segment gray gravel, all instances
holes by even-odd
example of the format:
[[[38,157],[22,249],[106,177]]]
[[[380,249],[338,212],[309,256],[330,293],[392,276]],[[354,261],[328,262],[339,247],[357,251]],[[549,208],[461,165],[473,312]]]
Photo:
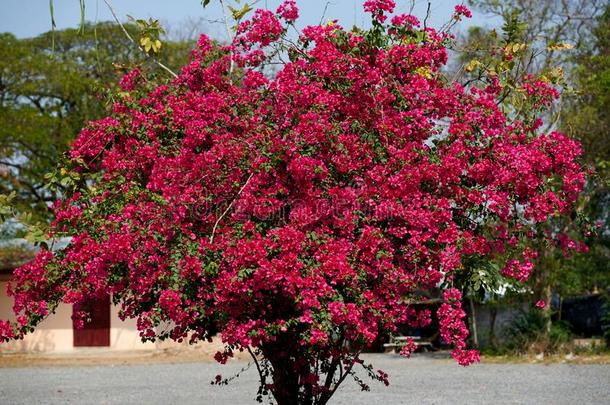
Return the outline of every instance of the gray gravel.
[[[483,364],[463,368],[449,360],[418,357],[408,360],[395,355],[366,355],[367,360],[390,374],[391,384],[388,388],[371,381],[371,392],[361,392],[353,381],[346,381],[331,402],[335,405],[384,404],[546,404],[610,404],[610,365],[530,364]],[[250,369],[228,386],[211,386],[210,382],[216,374],[230,375],[243,367],[245,363],[234,361],[225,366],[209,363],[60,367],[0,368],[0,404],[194,404],[255,404],[254,397],[257,386],[255,369]]]

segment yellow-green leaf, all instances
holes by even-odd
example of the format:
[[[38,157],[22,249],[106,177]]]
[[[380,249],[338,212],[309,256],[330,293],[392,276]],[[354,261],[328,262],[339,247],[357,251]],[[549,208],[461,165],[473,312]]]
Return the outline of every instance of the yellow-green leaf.
[[[245,15],[253,9],[251,5],[246,3],[241,9],[237,9],[231,6],[227,6],[231,12],[233,17],[236,21],[240,21]]]
[[[161,48],[162,44],[160,40],[159,41],[158,39],[154,41],[153,46],[153,50],[154,52],[158,52]]]
[[[554,44],[550,44],[547,48],[549,50],[569,50],[574,48],[575,47],[571,44],[567,43],[552,43]]]
[[[479,60],[473,59],[465,66],[465,70],[468,72],[471,72],[481,65],[481,63]]]
[[[431,79],[432,77],[432,72],[430,68],[431,67],[423,66],[416,69],[415,72],[421,76],[426,77],[424,78]]]

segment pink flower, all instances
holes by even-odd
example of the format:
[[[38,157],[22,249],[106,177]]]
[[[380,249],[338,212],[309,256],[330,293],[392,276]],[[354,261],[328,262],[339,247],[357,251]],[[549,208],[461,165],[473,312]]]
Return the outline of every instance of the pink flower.
[[[239,25],[237,35],[234,41],[239,44],[245,49],[250,49],[252,45],[257,44],[264,47],[278,40],[284,29],[282,25],[275,15],[270,11],[262,9],[257,9],[251,20],[244,21]]]
[[[317,329],[313,329],[311,332],[311,336],[309,340],[310,345],[322,344],[326,343],[328,341],[328,337],[327,333],[321,330]]]
[[[280,15],[286,22],[291,23],[297,20],[299,16],[299,11],[296,5],[294,0],[285,0],[278,8],[276,11],[276,14]]]
[[[0,321],[0,342],[8,340],[14,338],[14,331],[12,325],[7,321]]]
[[[544,300],[538,300],[535,305],[538,309],[544,309],[546,306],[546,304]]]
[[[502,271],[502,274],[508,277],[510,277],[522,282],[526,281],[533,270],[534,265],[531,261],[527,260],[522,262],[515,259],[513,259],[508,261]]]
[[[404,357],[409,358],[414,351],[416,350],[417,346],[414,341],[413,339],[409,338],[406,342],[405,344],[400,351],[400,355]]]
[[[452,355],[460,365],[466,366],[479,361],[479,355],[478,351],[472,350],[465,350],[466,342],[469,332],[464,319],[466,315],[465,311],[461,307],[462,293],[458,290],[454,288],[443,292],[443,302],[437,312],[439,320],[441,337],[446,343],[450,343],[454,345],[454,349]]]
[[[386,13],[391,14],[394,10],[395,6],[395,2],[392,0],[368,0],[364,2],[364,8],[365,12],[372,14],[373,18],[382,24],[387,18]]]
[[[134,68],[122,77],[119,83],[120,88],[124,91],[133,91],[136,87],[138,81],[142,78],[140,70],[136,68]]]
[[[472,14],[470,10],[465,5],[461,4],[455,6],[454,11],[454,15],[458,20],[462,16],[466,17],[467,18],[471,18]]]
[[[463,350],[459,349],[452,352],[452,356],[460,365],[465,367],[474,363],[480,362],[480,353],[475,350]]]
[[[406,14],[402,14],[392,17],[391,21],[392,25],[399,26],[406,26],[410,28],[414,27],[418,27],[420,26],[420,22],[419,21],[415,16]]]

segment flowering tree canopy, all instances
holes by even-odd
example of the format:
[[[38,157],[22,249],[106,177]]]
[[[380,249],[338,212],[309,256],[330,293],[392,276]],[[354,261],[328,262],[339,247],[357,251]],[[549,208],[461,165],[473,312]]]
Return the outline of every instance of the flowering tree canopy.
[[[18,323],[1,323],[0,332],[5,339],[21,337],[62,302],[78,305],[94,297],[110,294],[125,318],[136,318],[143,339],[203,340],[219,331],[227,349],[216,357],[222,363],[237,350],[250,351],[262,378],[258,397],[271,392],[280,404],[324,404],[360,361],[359,354],[381,335],[394,332],[399,324],[428,325],[431,313],[408,305],[418,292],[440,287],[444,292],[438,315],[442,338],[454,347],[452,356],[463,366],[479,360],[477,352],[466,349],[467,335],[460,292],[452,283],[468,258],[486,258],[505,261],[504,276],[527,279],[534,253],[526,248],[527,239],[538,236],[536,224],[568,209],[583,187],[584,175],[576,161],[580,145],[558,132],[542,133],[540,116],[558,94],[548,83],[527,76],[513,91],[525,95],[522,119],[512,120],[497,106],[507,90],[494,75],[467,88],[442,76],[451,34],[424,27],[411,15],[391,16],[393,0],[368,0],[363,5],[373,18],[371,29],[346,31],[335,23],[306,27],[293,42],[286,31],[299,15],[293,0],[288,0],[277,11],[259,10],[239,25],[233,43],[219,48],[202,35],[189,63],[171,84],[153,88],[137,69],[126,76],[111,115],[85,127],[71,149],[72,172],[82,185],[56,205],[52,237],[72,236],[71,244],[60,253],[42,249],[34,261],[16,271],[12,291]],[[263,67],[282,60],[275,75],[263,75]],[[387,382],[387,375],[365,366],[371,377]],[[409,341],[401,353],[408,356],[414,345]],[[456,8],[456,19],[470,11]]]

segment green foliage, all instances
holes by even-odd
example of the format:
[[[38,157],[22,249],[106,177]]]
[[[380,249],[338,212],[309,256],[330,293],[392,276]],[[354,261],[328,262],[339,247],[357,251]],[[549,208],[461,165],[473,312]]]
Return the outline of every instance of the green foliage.
[[[563,122],[564,128],[579,138],[583,143],[586,159],[596,167],[601,185],[608,187],[610,160],[610,39],[610,5],[608,5],[604,13],[598,20],[598,26],[593,30],[592,46],[579,53],[575,58],[577,64],[574,70],[574,79],[576,83],[578,97],[572,102]]]
[[[79,29],[69,29],[46,33],[34,38],[19,39],[9,33],[0,33],[0,156],[0,210],[3,222],[10,218],[44,224],[49,217],[48,205],[59,197],[65,189],[80,180],[72,174],[58,170],[52,175],[45,177],[47,173],[52,172],[85,122],[105,116],[109,105],[106,94],[115,90],[121,76],[131,67],[138,66],[156,78],[157,68],[127,38],[117,25],[109,23],[85,24],[83,32]],[[188,42],[168,42],[163,52],[158,57],[170,67],[178,68],[184,64],[192,44]],[[125,28],[135,36],[139,30],[136,26],[128,24]],[[166,75],[159,73],[157,81],[166,80]],[[47,187],[54,182],[55,187]]]
[[[242,8],[236,8],[229,5],[228,8],[230,11],[234,20],[238,22],[244,18],[248,12],[252,11],[254,9],[253,8],[250,4],[246,3],[247,4],[244,4]]]
[[[563,98],[571,94],[571,87],[565,82],[563,71],[573,63],[573,48],[585,48],[594,25],[595,18],[604,4],[603,0],[590,0],[583,2],[572,0],[561,2],[553,0],[527,0],[516,2],[508,0],[470,0],[469,4],[485,14],[501,18],[503,24],[500,32],[480,27],[474,27],[470,29],[467,36],[460,41],[460,53],[458,58],[466,73],[469,80],[478,81],[486,74],[497,75],[501,82],[505,81],[510,86],[519,81],[524,74],[532,74],[563,88]],[[504,104],[517,116],[522,110],[523,97],[518,92],[512,91],[506,95]],[[561,104],[556,104],[549,121],[555,123],[561,112]],[[574,19],[574,14],[580,18]]]
[[[503,109],[514,119],[521,118],[527,100],[514,84],[525,74],[531,74],[562,89],[562,97],[553,107],[548,120],[552,124],[540,130],[547,131],[560,129],[579,139],[583,144],[585,161],[596,168],[598,174],[588,179],[585,193],[575,210],[567,215],[558,215],[543,225],[549,234],[564,234],[574,239],[586,242],[591,252],[568,255],[559,247],[542,241],[534,246],[540,253],[528,286],[534,293],[531,298],[548,300],[548,296],[553,290],[565,296],[595,291],[610,285],[610,230],[607,223],[610,216],[607,168],[610,151],[609,131],[610,125],[610,79],[609,42],[610,35],[608,6],[600,0],[558,2],[551,0],[513,2],[509,0],[472,0],[468,3],[485,13],[499,17],[504,21],[501,31],[490,30],[480,27],[472,27],[462,41],[459,57],[465,83],[485,85],[487,77],[495,76],[509,90],[504,94]],[[596,233],[592,232],[591,224],[598,221],[604,224]],[[599,16],[605,6],[607,12]],[[572,19],[577,14],[581,19]]]
[[[520,310],[519,314],[513,319],[504,332],[506,337],[506,343],[499,349],[518,354],[533,353],[553,353],[563,350],[572,339],[572,335],[566,322],[554,322],[550,327],[550,331],[547,331],[548,325],[547,313],[535,308],[527,310]]]
[[[12,211],[13,202],[16,196],[16,192],[12,191],[11,193],[7,194],[0,194],[0,221],[3,222],[13,217],[13,209]]]
[[[528,26],[527,22],[523,21],[521,17],[521,10],[514,8],[506,15],[504,23],[502,27],[503,35],[505,43],[508,44],[523,41],[524,39],[524,35]]]
[[[576,137],[582,142],[584,150],[584,159],[595,171],[587,186],[588,197],[584,207],[586,215],[596,223],[598,228],[588,244],[590,250],[589,254],[578,255],[566,262],[569,270],[562,282],[569,286],[578,286],[587,291],[592,291],[610,286],[610,38],[610,5],[607,5],[603,14],[599,17],[589,46],[583,48],[574,58],[575,66],[573,73],[577,97],[569,100],[562,122],[562,129]],[[580,270],[580,277],[574,277],[572,273],[576,268]]]
[[[162,26],[160,25],[159,20],[150,18],[148,20],[140,19],[136,19],[131,16],[127,17],[137,26],[139,35],[139,44],[146,53],[150,55],[157,54],[161,51],[162,43],[160,39],[165,32]]]
[[[609,286],[610,286],[610,263],[607,246],[601,243],[593,242],[589,248],[589,252],[585,253],[579,253],[567,258],[562,258],[562,271],[557,273],[554,282],[557,291],[563,296],[573,296],[585,293],[593,293]]]
[[[492,299],[496,297],[499,292],[506,293],[507,287],[510,288],[506,283],[506,278],[502,276],[499,265],[497,263],[485,258],[475,256],[467,259],[464,263],[464,271],[460,272],[453,281],[467,296],[476,301],[481,302],[486,299]]]

